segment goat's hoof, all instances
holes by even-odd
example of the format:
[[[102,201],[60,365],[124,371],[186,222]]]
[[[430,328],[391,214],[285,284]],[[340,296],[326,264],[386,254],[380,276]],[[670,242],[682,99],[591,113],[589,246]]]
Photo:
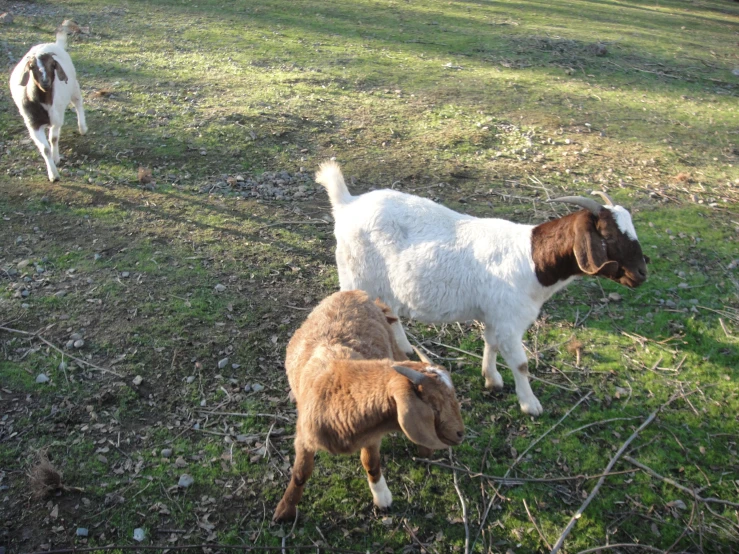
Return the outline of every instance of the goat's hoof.
[[[50,182],[55,182],[60,180],[60,176],[57,174],[55,175],[49,175],[49,178]]]
[[[534,416],[538,416],[542,414],[544,410],[541,404],[536,397],[533,397],[527,401],[520,402],[521,409],[523,413],[528,414]]]
[[[504,389],[504,385],[502,379],[499,381],[495,380],[491,380],[485,379],[485,389],[499,392]]]
[[[272,521],[276,523],[294,522],[297,511],[297,507],[289,505],[282,500],[278,505],[273,516]]]
[[[82,128],[78,128],[79,134],[81,135],[85,135],[87,133],[88,129],[89,128],[86,127]]]

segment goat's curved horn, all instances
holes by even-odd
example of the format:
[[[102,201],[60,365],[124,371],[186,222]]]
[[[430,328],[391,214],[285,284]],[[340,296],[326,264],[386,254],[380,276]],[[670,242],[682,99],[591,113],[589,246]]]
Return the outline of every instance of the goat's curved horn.
[[[413,350],[414,350],[421,361],[428,364],[433,364],[433,362],[424,354],[417,348],[414,346],[412,346]]]
[[[601,197],[605,202],[607,206],[613,206],[615,205],[611,199],[605,192],[595,190],[591,192],[591,195],[596,195]]]
[[[548,203],[559,202],[573,204],[581,207],[590,211],[593,215],[598,216],[602,208],[600,204],[594,200],[589,198],[578,196],[568,196],[547,200]]]
[[[422,373],[401,365],[396,364],[392,366],[395,371],[409,379],[414,385],[420,385],[425,378],[425,377]]]

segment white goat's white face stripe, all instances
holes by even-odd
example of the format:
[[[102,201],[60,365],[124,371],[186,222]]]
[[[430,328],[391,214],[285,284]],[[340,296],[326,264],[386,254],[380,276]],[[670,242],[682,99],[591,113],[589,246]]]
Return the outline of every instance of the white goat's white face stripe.
[[[605,206],[603,207],[611,211],[620,230],[628,237],[633,240],[638,240],[634,226],[629,212],[621,206]]]
[[[39,58],[36,58],[36,63],[43,77],[44,81],[48,80],[47,79],[47,76],[46,71],[44,66]]]
[[[444,384],[448,386],[451,389],[453,389],[453,386],[450,375],[445,371],[443,369],[432,366],[429,366],[425,368],[426,371],[434,373],[438,375]]]

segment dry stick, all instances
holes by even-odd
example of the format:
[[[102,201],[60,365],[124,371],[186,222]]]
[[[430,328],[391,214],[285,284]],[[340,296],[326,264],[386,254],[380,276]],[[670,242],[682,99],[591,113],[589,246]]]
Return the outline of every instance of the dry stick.
[[[633,417],[627,417],[615,418],[594,422],[575,429],[567,432],[562,436],[564,437],[568,436],[577,432],[593,426],[600,425],[616,421],[628,420],[639,419],[639,416]]]
[[[604,545],[589,549],[580,551],[576,554],[587,554],[604,550],[618,548],[624,548],[631,547],[640,548],[647,551],[652,552],[656,552],[662,554],[664,554],[664,551],[649,545],[642,544],[636,543],[621,543],[617,544]]]
[[[605,475],[600,478],[587,498],[573,516],[555,544],[550,554],[556,554],[561,548],[566,538],[574,527],[577,521],[582,515],[584,511],[597,494],[600,488],[605,481]],[[614,455],[604,470],[604,474],[608,474],[626,449],[642,430],[653,422],[662,407],[651,413],[638,429],[628,438]]]
[[[545,545],[551,550],[551,546],[546,539],[538,526],[535,521],[528,507],[525,499],[523,499],[523,503],[526,510],[528,516]]]
[[[197,412],[213,415],[231,416],[238,417],[265,417],[281,419],[287,421],[291,421],[293,420],[287,417],[275,414],[259,413],[251,413],[253,414],[245,413],[227,412],[202,410],[198,409]]]
[[[413,539],[421,549],[429,554],[435,554],[430,550],[421,542],[413,531],[410,525],[404,519],[403,523],[405,527]]]
[[[543,434],[539,437],[519,456],[514,461],[505,473],[504,478],[507,478],[511,471],[519,462],[523,457],[533,446],[539,442],[562,422],[566,418],[583,402],[593,394],[593,391],[590,391],[584,396],[571,408],[551,427]],[[482,532],[485,521],[490,510],[497,495],[499,495],[499,489],[494,490],[496,494],[492,497],[486,508],[476,537],[472,544],[473,550]]]
[[[460,489],[458,483],[457,476],[457,472],[453,470],[453,480],[455,488],[461,503],[463,520],[464,524],[465,534],[465,545],[464,554],[470,554],[470,540],[469,525],[467,513],[467,507]],[[452,461],[451,455],[451,448],[449,451],[450,461]]]
[[[135,550],[166,551],[192,550],[197,549],[201,550],[205,549],[226,550],[270,552],[278,552],[282,550],[281,546],[234,545],[227,545],[212,543],[207,544],[185,545],[164,545],[160,546],[150,545],[114,545],[78,548],[72,548],[32,552],[28,554],[74,554],[90,552],[102,552],[114,550],[128,551]],[[366,554],[366,552],[361,551],[328,547],[321,546],[320,549],[325,552],[343,554]],[[314,550],[316,545],[296,545],[289,548],[292,550]]]
[[[290,533],[282,537],[282,544],[281,542],[282,550],[282,554],[286,554],[285,548],[286,546],[286,540],[288,536],[292,535],[292,533],[293,533],[298,520],[299,510],[296,506],[296,512],[292,528],[291,529]]]
[[[479,478],[497,482],[507,486],[521,485],[527,483],[548,483],[578,480],[590,480],[599,478],[605,476],[611,476],[637,472],[639,469],[631,469],[613,472],[605,474],[587,475],[581,474],[574,476],[543,478],[526,478],[512,477],[514,478],[494,476],[482,473],[473,472],[464,468],[422,458],[412,457],[413,461],[446,468],[461,472],[466,474],[471,478]]]
[[[680,484],[670,478],[662,476],[647,466],[641,463],[629,456],[623,456],[623,459],[631,463],[644,471],[650,475],[663,481],[673,486],[695,498],[698,501],[708,503],[714,503],[721,504],[733,507],[739,507],[739,503],[735,503],[733,502],[711,497],[705,498],[697,495],[696,491]]]
[[[104,373],[110,373],[122,379],[124,377],[120,374],[112,370],[98,366],[90,362],[83,360],[65,352],[39,334],[37,333],[32,333],[7,327],[0,327],[0,330],[29,336],[38,339],[60,353],[79,363],[81,363],[91,367]]]

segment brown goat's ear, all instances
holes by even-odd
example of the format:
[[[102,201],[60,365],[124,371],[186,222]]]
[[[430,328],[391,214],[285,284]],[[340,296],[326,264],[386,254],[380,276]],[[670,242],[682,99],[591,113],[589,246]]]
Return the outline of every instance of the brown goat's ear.
[[[403,387],[402,391],[394,396],[397,408],[398,422],[403,432],[412,442],[430,449],[447,449],[447,445],[440,441],[436,433],[434,412],[431,407],[418,396],[412,387]]]
[[[605,244],[602,238],[594,229],[590,223],[586,229],[579,229],[576,233],[574,244],[574,252],[578,265],[583,272],[589,275],[603,274],[608,275],[614,274],[618,271],[619,265],[617,262],[608,260]]]
[[[381,301],[379,297],[374,300],[376,306],[380,308],[383,313],[384,314],[388,324],[392,325],[394,323],[398,321],[398,317],[395,316],[387,305]]]
[[[54,63],[54,67],[56,72],[57,78],[65,82],[68,82],[68,78],[61,65],[56,61]]]
[[[19,84],[22,86],[26,86],[28,83],[30,75],[30,65],[27,65],[24,70],[21,76],[21,78]]]

